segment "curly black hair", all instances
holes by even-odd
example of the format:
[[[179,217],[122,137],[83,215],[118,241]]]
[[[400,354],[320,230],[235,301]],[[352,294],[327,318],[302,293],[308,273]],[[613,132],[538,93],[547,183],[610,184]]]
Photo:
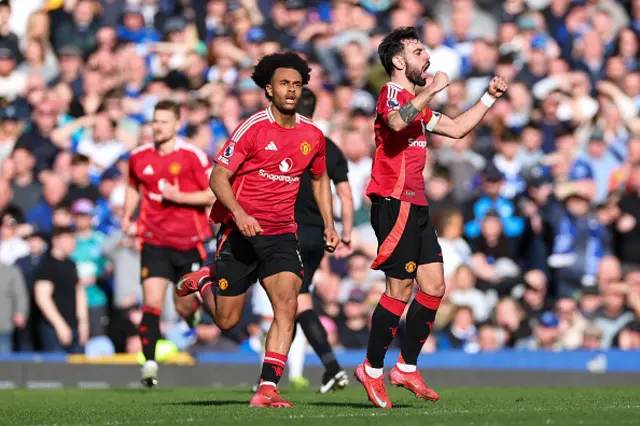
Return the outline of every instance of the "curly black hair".
[[[394,68],[392,61],[392,58],[404,50],[404,46],[402,42],[405,40],[420,40],[420,36],[416,27],[399,27],[387,35],[380,44],[378,48],[378,54],[382,64],[387,74],[390,76]]]
[[[253,81],[261,88],[265,89],[268,84],[270,84],[275,72],[279,68],[284,68],[293,69],[299,72],[302,77],[302,84],[305,85],[309,83],[311,70],[306,62],[301,56],[294,52],[286,52],[284,53],[276,53],[263,57],[255,67],[252,76]]]

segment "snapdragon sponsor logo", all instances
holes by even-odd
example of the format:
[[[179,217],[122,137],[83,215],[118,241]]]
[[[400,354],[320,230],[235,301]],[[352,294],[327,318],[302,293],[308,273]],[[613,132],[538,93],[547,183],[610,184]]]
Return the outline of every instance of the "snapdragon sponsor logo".
[[[270,180],[276,182],[281,182],[294,183],[299,181],[300,179],[299,177],[295,177],[283,175],[279,175],[273,174],[267,172],[263,169],[259,169],[259,176]]]
[[[414,138],[410,138],[409,140],[408,138],[408,145],[409,147],[426,148],[427,144],[426,139],[425,141],[413,139]]]

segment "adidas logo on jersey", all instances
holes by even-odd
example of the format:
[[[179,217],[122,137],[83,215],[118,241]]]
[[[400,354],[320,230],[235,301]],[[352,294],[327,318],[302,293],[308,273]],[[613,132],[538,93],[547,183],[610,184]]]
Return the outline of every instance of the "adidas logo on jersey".
[[[272,141],[266,146],[265,150],[274,151],[278,151],[277,147],[273,141]]]
[[[154,171],[151,165],[147,165],[143,170],[143,175],[153,175],[154,173]]]

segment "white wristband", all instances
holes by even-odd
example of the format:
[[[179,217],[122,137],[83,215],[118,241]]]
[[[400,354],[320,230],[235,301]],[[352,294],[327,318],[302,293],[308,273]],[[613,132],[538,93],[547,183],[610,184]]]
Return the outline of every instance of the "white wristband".
[[[496,100],[496,98],[492,97],[488,92],[484,92],[486,93],[481,97],[481,102],[486,106],[490,109],[495,102]]]

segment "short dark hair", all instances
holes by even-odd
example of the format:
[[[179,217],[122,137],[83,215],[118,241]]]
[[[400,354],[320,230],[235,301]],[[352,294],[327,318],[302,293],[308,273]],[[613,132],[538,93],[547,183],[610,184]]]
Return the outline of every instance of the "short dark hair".
[[[72,156],[72,160],[71,164],[73,165],[86,164],[90,164],[91,162],[90,158],[85,155],[76,153]]]
[[[53,229],[52,234],[52,238],[54,238],[63,235],[74,235],[75,233],[72,227],[68,227],[64,226],[65,227],[57,227]]]
[[[448,168],[440,163],[436,163],[432,168],[432,178],[440,178],[449,181],[451,180],[451,175]]]
[[[520,140],[520,134],[513,129],[508,127],[505,127],[502,132],[501,139],[504,142],[519,142]]]
[[[403,40],[420,40],[420,36],[416,27],[399,27],[387,35],[380,44],[378,48],[378,54],[382,64],[387,74],[391,76],[394,67],[392,62],[392,58],[402,52],[404,48]]]
[[[180,106],[177,102],[170,100],[163,100],[158,102],[155,106],[154,112],[161,111],[171,111],[178,120],[180,117]]]
[[[287,52],[283,53],[275,53],[262,58],[255,67],[252,76],[253,81],[262,89],[266,89],[266,87],[271,81],[277,69],[282,68],[293,69],[299,72],[302,77],[302,84],[305,85],[309,83],[311,70],[309,67],[307,61],[295,52]]]
[[[314,113],[317,99],[315,94],[311,90],[304,88],[296,106],[296,112],[304,116],[311,118]]]

